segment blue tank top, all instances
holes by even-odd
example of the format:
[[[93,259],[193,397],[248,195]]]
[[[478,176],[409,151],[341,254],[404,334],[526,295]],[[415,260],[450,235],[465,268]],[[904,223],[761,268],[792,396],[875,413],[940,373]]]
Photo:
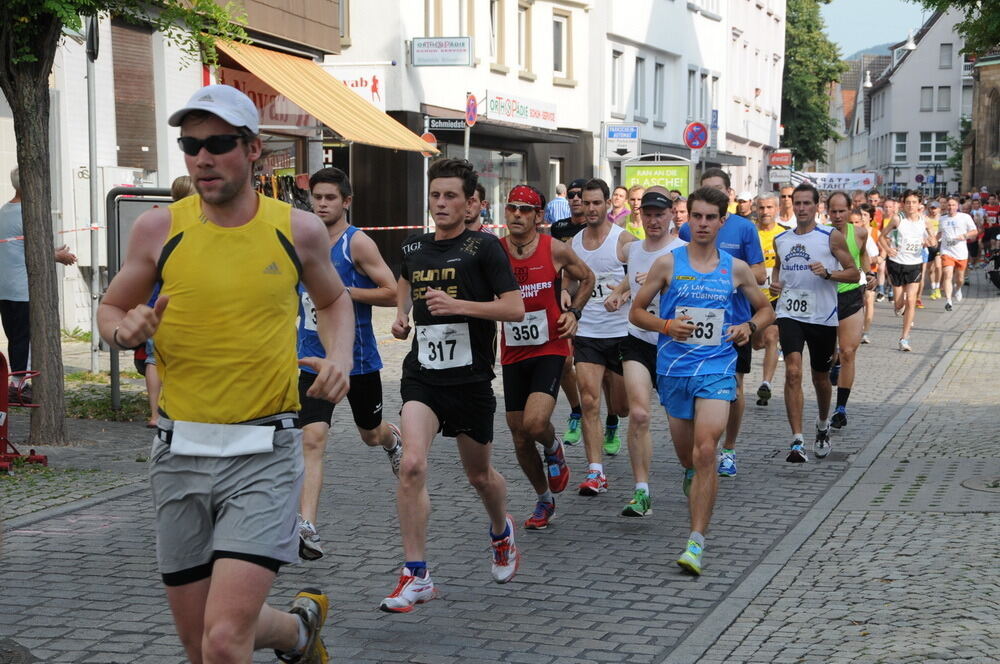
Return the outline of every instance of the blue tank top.
[[[695,271],[689,263],[687,247],[680,247],[671,252],[674,258],[673,274],[668,289],[660,295],[659,311],[662,318],[671,319],[687,314],[696,322],[697,327],[694,335],[684,344],[660,333],[657,346],[657,375],[682,377],[719,374],[734,375],[737,352],[732,343],[726,340],[726,330],[733,324],[735,299],[738,291],[734,288],[732,274],[733,257],[725,251],[719,251],[719,264],[713,272],[707,274]]]
[[[354,362],[351,375],[358,375],[370,373],[380,370],[383,366],[374,335],[372,323],[371,305],[353,301],[355,322]],[[297,352],[300,359],[304,357],[325,357],[325,352],[316,330],[316,315],[315,308],[301,281],[298,287],[300,296]],[[335,245],[331,247],[331,260],[345,286],[355,288],[375,288],[378,286],[369,277],[360,273],[355,269],[350,249],[351,239],[358,229],[349,225]],[[316,373],[307,367],[301,367],[302,372]]]

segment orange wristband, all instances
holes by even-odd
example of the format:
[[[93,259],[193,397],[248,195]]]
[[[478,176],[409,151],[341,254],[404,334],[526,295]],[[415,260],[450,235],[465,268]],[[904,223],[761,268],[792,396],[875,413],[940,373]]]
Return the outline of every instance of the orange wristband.
[[[673,319],[665,319],[665,323],[661,332],[665,335],[669,336],[669,330],[671,325],[673,321]]]

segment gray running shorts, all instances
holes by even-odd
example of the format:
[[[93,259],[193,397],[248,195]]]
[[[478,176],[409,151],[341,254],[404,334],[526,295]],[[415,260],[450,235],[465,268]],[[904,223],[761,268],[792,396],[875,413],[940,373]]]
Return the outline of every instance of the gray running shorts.
[[[158,565],[161,574],[172,574],[210,563],[216,550],[269,558],[284,563],[298,561],[297,515],[303,479],[303,463],[300,429],[294,428],[274,431],[273,452],[224,458],[171,455],[170,445],[162,440],[165,431],[172,431],[174,422],[160,415],[158,426],[161,430],[154,441],[150,457],[150,481],[156,518]]]

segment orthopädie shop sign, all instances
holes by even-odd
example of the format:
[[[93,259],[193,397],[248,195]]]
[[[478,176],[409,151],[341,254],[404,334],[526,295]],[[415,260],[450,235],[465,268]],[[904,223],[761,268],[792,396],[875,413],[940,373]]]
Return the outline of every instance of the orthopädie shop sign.
[[[556,112],[556,105],[495,91],[487,90],[486,115],[489,119],[542,128],[551,129],[557,129]]]

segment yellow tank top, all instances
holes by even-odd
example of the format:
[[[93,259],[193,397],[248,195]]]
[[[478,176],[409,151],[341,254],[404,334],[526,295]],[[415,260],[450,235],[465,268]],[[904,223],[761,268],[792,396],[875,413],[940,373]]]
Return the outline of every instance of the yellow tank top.
[[[767,296],[770,301],[776,300],[777,296],[772,295],[769,290],[772,270],[775,264],[776,252],[774,246],[774,238],[785,231],[786,229],[776,223],[773,228],[769,230],[764,230],[758,227],[758,234],[763,255],[764,255],[764,264],[766,271],[766,278],[765,282],[761,287],[762,292]]]
[[[232,228],[221,227],[202,217],[200,196],[190,196],[169,206],[172,225],[158,263],[163,293],[171,297],[154,339],[163,386],[158,407],[172,419],[208,423],[237,423],[278,413],[298,410],[296,336],[297,292],[301,269],[292,242],[290,205],[258,194],[258,212],[247,224]]]
[[[640,219],[637,215],[629,214],[626,218],[625,225],[625,229],[640,240],[645,240],[645,235],[644,228]]]

